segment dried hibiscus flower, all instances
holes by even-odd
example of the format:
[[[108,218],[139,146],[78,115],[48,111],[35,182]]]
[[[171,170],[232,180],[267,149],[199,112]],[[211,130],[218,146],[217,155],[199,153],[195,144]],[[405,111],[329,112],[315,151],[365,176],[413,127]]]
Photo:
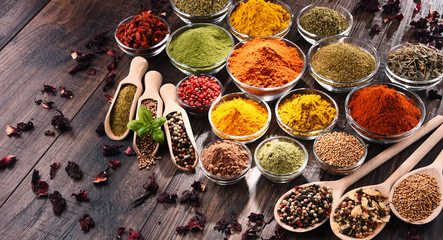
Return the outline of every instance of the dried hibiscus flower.
[[[420,2],[418,3],[417,3],[415,8],[414,11],[417,12],[421,10],[421,7],[422,3]]]
[[[107,102],[112,103],[113,99],[113,97],[108,94],[104,94],[104,96]]]
[[[45,85],[44,83],[43,88],[41,91],[42,93],[46,93],[45,92],[50,94],[55,95],[57,92],[56,88],[50,85]]]
[[[88,60],[89,61],[79,62],[78,62],[76,66],[72,67],[68,72],[69,74],[73,74],[77,72],[81,71],[88,68],[90,65],[90,61]]]
[[[101,172],[96,176],[94,178],[94,183],[102,183],[107,181],[107,178],[109,174],[108,170],[110,169],[108,167],[107,169]]]
[[[105,131],[104,124],[102,121],[97,127],[95,131],[99,136],[103,136],[105,135]]]
[[[128,240],[144,240],[144,239],[140,232],[136,232],[131,228],[129,229]]]
[[[384,5],[383,6],[383,12],[390,14],[395,14],[399,12],[400,10],[400,1],[398,0],[388,0],[388,2]]]
[[[160,203],[175,203],[178,196],[176,193],[170,194],[169,194],[165,192],[157,196],[157,202]]]
[[[381,30],[378,24],[376,24],[371,28],[370,33],[374,34],[380,32]]]
[[[363,9],[376,12],[377,11],[381,10],[382,8],[378,0],[361,0],[358,4],[356,10],[353,12],[355,13],[359,11],[361,9]]]
[[[0,169],[1,169],[10,165],[16,160],[16,157],[13,155],[9,155],[5,157],[3,157],[0,161]]]
[[[63,87],[60,87],[60,96],[63,97],[71,99],[73,98],[73,92]]]
[[[214,228],[214,229],[222,232],[226,232],[228,234],[232,234],[235,230],[236,232],[240,232],[242,231],[242,227],[240,223],[239,223],[237,219],[234,215],[234,213],[231,213],[229,221],[225,219],[222,219],[217,222],[215,227]]]
[[[89,214],[84,214],[83,217],[79,218],[79,220],[78,220],[81,226],[81,230],[83,231],[87,231],[92,227],[94,226],[94,222],[92,218],[91,218]]]
[[[65,118],[62,112],[56,109],[56,111],[60,113],[60,115],[57,115],[53,117],[51,121],[51,125],[52,125],[57,129],[58,129],[63,132],[63,131],[67,131],[71,130],[70,121],[69,119]]]
[[[120,153],[120,148],[124,145],[122,144],[112,145],[108,145],[102,144],[101,149],[103,156],[112,156],[116,155]]]
[[[31,184],[31,188],[33,192],[36,192],[37,190],[37,183],[40,179],[39,172],[38,170],[34,169],[32,175]]]
[[[65,169],[68,175],[69,176],[74,179],[77,180],[81,179],[83,175],[83,174],[79,166],[79,165],[74,162],[68,161],[67,165]]]
[[[51,201],[53,208],[53,210],[56,215],[60,215],[62,211],[66,208],[66,201],[58,191],[54,191],[54,193],[53,194],[49,194],[49,200]]]
[[[195,191],[204,192],[205,190],[205,185],[201,184],[201,182],[199,181],[194,181],[194,182],[191,186]]]
[[[399,21],[399,22],[403,20],[404,17],[402,13],[400,12],[399,14],[392,16],[388,16],[388,17],[384,19],[385,24],[386,23],[390,21]]]
[[[54,102],[52,101],[41,101],[40,104],[43,108],[47,109],[51,109],[53,106]]]
[[[59,163],[61,162],[56,162],[50,165],[50,178],[52,181],[55,176],[55,172],[57,168],[58,169],[61,164]]]
[[[108,31],[106,31],[99,34],[94,35],[92,39],[85,45],[86,47],[86,48],[90,49],[94,46],[103,46],[103,45],[108,39],[107,35]]]
[[[132,203],[132,207],[136,207],[140,205],[147,199],[158,191],[159,185],[155,182],[155,178],[154,173],[153,174],[149,176],[149,182],[147,185],[143,185],[143,187],[147,192],[146,194],[141,197],[137,199]]]
[[[121,235],[123,234],[126,229],[125,227],[119,227],[118,231],[117,232],[117,239],[121,239]]]
[[[17,123],[16,128],[23,132],[28,131],[34,129],[34,125],[33,122],[29,121],[28,123],[21,122]]]
[[[95,76],[96,74],[96,69],[92,67],[88,69],[90,70],[87,71],[87,75],[91,75]]]
[[[428,99],[434,100],[436,99],[440,99],[440,100],[442,99],[442,95],[438,94],[437,90],[429,90],[428,95]]]
[[[108,164],[112,169],[118,168],[116,167],[120,166],[120,161],[116,160],[110,160],[109,159]]]
[[[185,235],[190,231],[203,231],[205,226],[205,220],[206,220],[202,213],[201,213],[197,210],[195,210],[195,216],[189,220],[189,223],[185,226],[180,226],[176,228],[176,232],[181,235]]]
[[[115,77],[116,76],[114,72],[110,72],[108,76],[105,78],[104,82],[103,91],[106,91],[114,85],[114,81],[113,80]]]
[[[427,26],[428,22],[425,18],[420,18],[420,19],[416,21],[412,21],[411,20],[410,25],[414,28],[426,29],[428,25]]]
[[[55,136],[55,132],[54,132],[50,130],[46,130],[44,133],[45,136]]]
[[[262,213],[258,214],[251,212],[251,213],[248,217],[249,221],[253,223],[255,223],[255,225],[247,229],[242,235],[242,240],[244,240],[251,236],[257,236],[264,228],[267,225],[274,220],[272,216],[268,221],[264,221],[264,216]]]
[[[425,18],[429,23],[433,23],[438,21],[438,19],[440,16],[440,14],[436,11],[429,11],[429,13],[427,17]]]
[[[115,70],[115,69],[117,65],[117,64],[121,58],[121,56],[117,56],[116,55],[112,56],[110,63],[106,66],[107,70],[111,72],[111,71]]]
[[[107,52],[108,55],[113,56],[116,54],[115,50],[111,49],[110,48]]]
[[[80,192],[78,194],[72,193],[71,196],[75,196],[76,201],[79,202],[85,202],[89,199],[87,199],[88,194],[87,196],[87,191],[85,190],[80,190]]]
[[[21,132],[18,128],[15,128],[9,125],[6,125],[6,130],[5,130],[8,137],[14,136],[18,136],[16,137],[20,136]]]
[[[31,186],[32,190],[38,197],[42,197],[47,195],[47,193],[49,186],[45,181],[41,180],[40,181],[39,171],[35,169],[34,170],[32,176],[31,182]]]
[[[130,147],[128,147],[127,150],[124,151],[124,153],[128,156],[134,156],[135,155],[135,151]]]
[[[197,194],[195,192],[188,190],[184,190],[186,191],[183,191],[181,196],[180,203],[183,203],[188,204],[192,206],[197,207],[200,205],[200,201]]]

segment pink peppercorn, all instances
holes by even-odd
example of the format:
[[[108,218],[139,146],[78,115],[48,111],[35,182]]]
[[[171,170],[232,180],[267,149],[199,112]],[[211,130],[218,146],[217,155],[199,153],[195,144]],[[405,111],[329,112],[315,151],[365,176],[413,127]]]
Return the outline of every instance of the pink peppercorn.
[[[210,104],[220,95],[220,91],[221,87],[215,79],[211,77],[203,76],[199,76],[191,75],[188,79],[182,82],[179,86],[177,91],[177,95],[181,101],[192,106],[202,106]]]

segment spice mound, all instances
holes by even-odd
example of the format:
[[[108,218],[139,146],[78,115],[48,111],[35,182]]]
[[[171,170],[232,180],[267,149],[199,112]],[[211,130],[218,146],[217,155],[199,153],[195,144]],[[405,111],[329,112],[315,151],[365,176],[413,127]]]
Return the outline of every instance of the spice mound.
[[[288,174],[293,173],[299,169],[303,165],[305,157],[303,149],[292,142],[286,141],[270,141],[261,146],[257,154],[257,159],[259,163],[263,168],[272,173],[277,174]]]
[[[211,119],[215,127],[220,131],[225,134],[233,136],[244,136],[251,135],[257,132],[264,127],[267,122],[268,116],[267,110],[258,103],[250,99],[234,98],[233,100],[226,101],[219,105],[216,109],[212,111],[211,115]]]
[[[174,5],[181,11],[190,15],[195,16],[205,16],[217,13],[224,9],[228,4],[230,0],[198,0],[200,1],[192,0],[174,0]]]
[[[173,58],[180,63],[193,67],[206,67],[217,63],[225,59],[232,47],[232,42],[229,36],[222,30],[215,26],[206,26],[189,29],[182,33],[174,39],[172,41],[169,47],[169,52],[172,58]]]
[[[280,221],[294,228],[307,228],[323,221],[328,217],[331,211],[332,197],[332,190],[326,186],[321,186],[313,184],[308,186],[296,186],[293,191],[280,202],[280,206],[277,211],[279,212]]]
[[[177,93],[178,98],[184,103],[189,105],[198,107],[208,105],[212,103],[220,94],[221,87],[216,80],[212,77],[191,75],[189,78],[184,81],[178,86]],[[206,111],[209,109],[207,107]]]
[[[361,89],[354,93],[348,105],[352,119],[364,128],[372,132],[383,135],[394,135],[406,132],[414,128],[419,123],[421,116],[421,114],[414,101],[408,98],[394,89],[384,85],[374,85]]]
[[[347,43],[337,42],[339,43],[333,43],[322,47],[312,56],[311,63],[313,69],[321,76],[337,82],[356,82],[370,75],[376,69],[376,63],[373,57],[367,52],[355,45]]]
[[[304,66],[304,61],[299,55],[298,51],[295,47],[289,46],[282,40],[274,39],[264,39],[256,38],[248,41],[242,46],[234,51],[229,59],[229,70],[235,78],[247,85],[262,88],[272,88],[281,86],[287,84],[295,79],[301,72]]]
[[[213,175],[220,177],[233,177],[238,175],[242,173],[244,169],[248,166],[250,157],[248,151],[241,145],[234,141],[217,141],[209,146],[203,151],[201,159],[203,167],[209,172]]]
[[[171,145],[173,154],[175,159],[175,163],[180,166],[190,169],[192,168],[196,160],[196,156],[194,147],[192,144],[184,124],[183,118],[180,112],[171,112],[166,116],[167,120],[166,121],[171,138]]]
[[[286,28],[287,28],[291,19],[291,15],[279,5],[271,2],[272,1],[258,0],[250,0],[246,2],[240,2],[237,8],[232,13],[229,20],[234,29],[243,34],[250,36],[263,36],[267,35],[269,36],[277,34],[281,32]]]
[[[439,77],[443,74],[443,56],[442,52],[422,44],[415,44],[407,43],[407,45],[389,52],[387,59],[387,64],[390,70],[397,75],[403,78],[415,81],[425,81]]]
[[[110,118],[110,127],[112,132],[117,136],[122,136],[127,130],[127,124],[130,120],[129,117],[131,108],[137,87],[131,84],[127,84],[122,86],[115,102],[111,111]]]
[[[116,33],[116,35],[120,42],[126,46],[131,48],[144,49],[154,46],[162,41],[169,33],[168,28],[162,20],[162,19],[150,13],[150,11],[143,11],[141,15],[136,15],[130,22],[125,24],[121,24],[119,28]]]
[[[336,209],[333,217],[333,221],[331,225],[333,231],[338,231],[345,235],[356,238],[365,238],[373,233],[379,226],[382,222],[388,222],[390,218],[389,213],[389,209],[384,202],[386,198],[380,195],[378,190],[371,188],[362,188],[357,191],[350,193]]]
[[[344,132],[335,131],[326,133],[318,138],[314,147],[317,155],[320,159],[322,161],[329,165],[337,167],[349,167],[354,165],[358,163],[363,157],[365,152],[363,143],[359,141],[356,137],[351,134]]]
[[[316,35],[323,36],[330,36],[339,34],[346,30],[348,26],[348,23],[344,15],[336,11],[326,7],[314,7],[308,11],[302,16],[301,16],[299,20],[302,27],[307,31]]]
[[[441,200],[441,194],[436,179],[428,174],[421,173],[412,175],[405,179],[394,189],[393,199],[392,203],[399,214],[411,222],[419,221],[427,218],[432,214],[434,209],[438,207]]]
[[[300,131],[307,132],[319,130],[326,128],[334,120],[336,113],[336,109],[327,101],[317,94],[295,94],[278,107],[278,115],[283,122],[291,128]]]
[[[156,156],[153,153],[158,143],[148,134],[142,137],[136,136],[136,144],[139,151],[141,155],[137,157],[139,161],[139,166],[138,164],[139,169],[145,169],[149,170],[151,165],[155,165],[155,160],[161,159],[161,156]],[[150,111],[154,120],[157,116],[157,106],[158,104],[156,100],[150,99],[145,99],[141,102],[141,106],[144,107]]]

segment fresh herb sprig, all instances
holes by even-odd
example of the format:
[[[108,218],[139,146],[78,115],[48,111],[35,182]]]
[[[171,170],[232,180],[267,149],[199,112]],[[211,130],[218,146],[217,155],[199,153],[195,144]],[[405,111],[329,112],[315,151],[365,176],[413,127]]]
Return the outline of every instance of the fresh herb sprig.
[[[160,128],[166,121],[166,117],[158,117],[153,120],[151,112],[147,109],[143,107],[139,107],[138,112],[139,120],[133,120],[128,123],[127,127],[137,133],[138,137],[142,137],[150,134],[153,139],[158,143],[162,145],[164,144],[165,136],[164,132]]]

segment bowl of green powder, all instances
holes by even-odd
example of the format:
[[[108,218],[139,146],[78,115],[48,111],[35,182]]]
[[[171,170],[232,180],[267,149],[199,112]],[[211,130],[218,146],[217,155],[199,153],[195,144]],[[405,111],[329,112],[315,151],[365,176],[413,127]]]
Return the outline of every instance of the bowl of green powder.
[[[183,21],[187,24],[196,23],[211,23],[218,24],[224,19],[232,5],[233,0],[198,0],[200,1],[192,0],[170,0],[171,5],[175,14]]]
[[[254,161],[261,174],[271,181],[278,183],[285,183],[291,181],[302,173],[308,162],[308,152],[302,143],[293,138],[284,136],[275,136],[262,141],[257,147],[254,153]]]
[[[213,24],[207,23],[194,23],[182,27],[173,32],[170,36],[166,44],[166,51],[171,63],[181,71],[187,75],[194,74],[208,74],[213,75],[219,72],[225,65],[226,59],[234,44],[234,40],[230,33],[223,28]]]
[[[307,6],[301,10],[296,18],[297,29],[301,36],[308,42],[312,44],[326,37],[338,35],[345,36],[349,36],[353,23],[353,16],[348,10],[334,3],[316,3]]]

